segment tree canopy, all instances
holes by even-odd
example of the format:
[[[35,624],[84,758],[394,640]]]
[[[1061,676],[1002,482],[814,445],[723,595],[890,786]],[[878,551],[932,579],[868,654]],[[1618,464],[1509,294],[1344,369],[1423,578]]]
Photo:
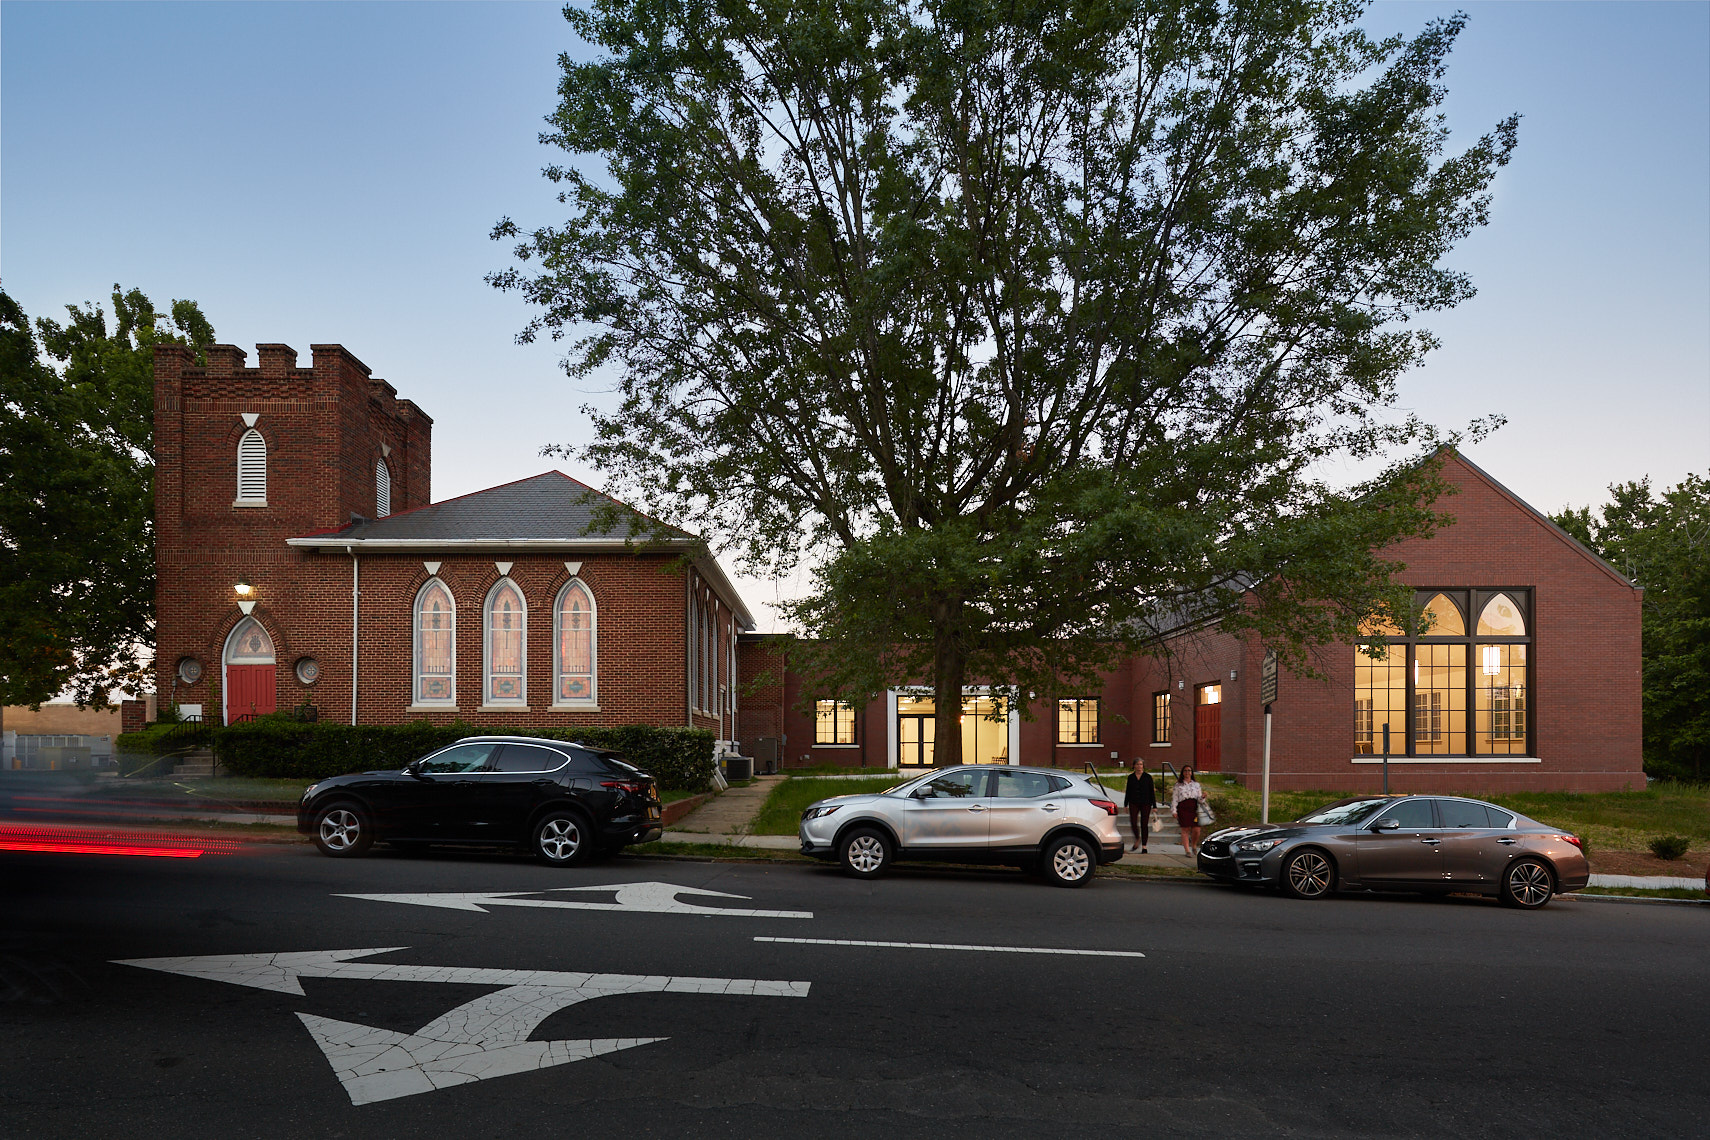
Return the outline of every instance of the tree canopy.
[[[583,453],[631,500],[775,573],[809,559],[815,586],[794,608],[826,696],[929,681],[937,697],[939,762],[956,763],[963,680],[1073,696],[1122,654],[1157,649],[1162,631],[1197,619],[1257,630],[1294,662],[1400,597],[1380,548],[1433,527],[1440,484],[1431,449],[1455,438],[1393,410],[1396,380],[1434,344],[1409,318],[1471,297],[1470,281],[1441,263],[1455,242],[1487,219],[1491,181],[1516,144],[1516,119],[1446,157],[1442,75],[1462,18],[1433,22],[1415,36],[1373,41],[1353,24],[1361,7],[1341,2],[826,0],[816,4],[711,0],[598,0],[565,16],[599,58],[561,61],[560,102],[541,141],[596,161],[548,167],[569,220],[531,230],[500,221],[521,263],[489,278],[539,307],[520,338],[567,337],[570,377],[619,387],[616,407],[588,409],[597,438]],[[1333,488],[1325,474],[1346,460],[1380,472],[1357,487]]]
[[[214,342],[214,331],[193,301],[174,301],[170,315],[158,314],[141,290],[113,288],[113,330],[99,305],[69,306],[65,325],[43,318],[32,325],[12,298],[0,292],[0,700],[35,706],[69,689],[79,703],[105,704],[110,689],[134,684],[139,655],[152,639],[154,603],[152,455],[154,344],[179,343],[202,349]]]
[[[1588,506],[1554,515],[1554,521],[1645,590],[1642,612],[1643,698],[1644,747],[1647,771],[1652,775],[1701,781],[1710,778],[1710,479],[1690,474],[1681,484],[1656,495],[1648,478],[1610,486],[1611,501],[1594,513]]]

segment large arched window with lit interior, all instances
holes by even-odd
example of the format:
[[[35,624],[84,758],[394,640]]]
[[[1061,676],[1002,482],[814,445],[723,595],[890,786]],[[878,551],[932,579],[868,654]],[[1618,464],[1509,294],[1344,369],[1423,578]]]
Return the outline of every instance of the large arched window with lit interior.
[[[414,686],[413,703],[418,705],[455,706],[455,608],[450,592],[438,577],[429,580],[418,593],[414,610]]]
[[[597,634],[595,609],[591,592],[581,580],[572,578],[559,593],[554,610],[555,674],[554,705],[590,706],[596,703],[596,678]]]
[[[1452,756],[1475,757],[1530,756],[1531,731],[1528,699],[1531,589],[1448,589],[1416,591],[1416,617],[1409,631],[1386,626],[1379,630],[1390,644],[1380,659],[1355,650],[1355,754],[1370,755],[1381,751],[1382,727],[1388,724],[1391,753],[1400,756]]]
[[[485,676],[484,705],[526,705],[526,607],[520,590],[509,577],[499,579],[489,592],[485,607]]]

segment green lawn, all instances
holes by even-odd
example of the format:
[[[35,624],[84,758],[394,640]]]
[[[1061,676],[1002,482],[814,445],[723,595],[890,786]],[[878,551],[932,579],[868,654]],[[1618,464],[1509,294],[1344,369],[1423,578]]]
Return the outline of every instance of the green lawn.
[[[773,789],[754,820],[751,833],[758,835],[795,835],[798,831],[801,812],[812,802],[830,797],[849,794],[874,794],[894,785],[883,780],[867,779],[833,779],[785,779]],[[898,776],[896,783],[902,782],[904,777]]]

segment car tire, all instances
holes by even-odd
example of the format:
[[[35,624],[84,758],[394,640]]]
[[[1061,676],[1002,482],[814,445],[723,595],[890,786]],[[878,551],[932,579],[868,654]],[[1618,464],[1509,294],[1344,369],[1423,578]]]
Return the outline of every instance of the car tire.
[[[865,879],[877,878],[888,870],[893,858],[893,850],[887,835],[875,828],[857,826],[839,838],[839,860],[845,872],[853,877]]]
[[[1324,898],[1334,893],[1337,875],[1334,862],[1328,854],[1315,848],[1307,848],[1291,855],[1283,864],[1279,878],[1282,889],[1293,898],[1310,900]]]
[[[581,814],[568,810],[552,810],[540,817],[535,823],[532,835],[531,849],[536,858],[547,865],[563,867],[574,866],[586,861],[596,846],[590,826]]]
[[[365,811],[356,803],[349,801],[336,801],[318,810],[313,821],[313,835],[315,844],[323,854],[337,858],[360,856],[368,850],[374,839],[372,825]]]
[[[1547,904],[1555,891],[1555,880],[1550,870],[1540,859],[1524,858],[1513,862],[1503,873],[1499,897],[1504,905],[1521,909],[1537,909]]]
[[[1042,865],[1045,876],[1051,884],[1062,887],[1081,887],[1091,880],[1098,865],[1098,854],[1096,848],[1082,836],[1070,835],[1058,838],[1046,848]]]

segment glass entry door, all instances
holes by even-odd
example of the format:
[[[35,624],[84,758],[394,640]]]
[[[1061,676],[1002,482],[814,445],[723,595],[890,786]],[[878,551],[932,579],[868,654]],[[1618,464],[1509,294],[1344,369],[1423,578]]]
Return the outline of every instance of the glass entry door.
[[[962,740],[962,763],[967,764],[1009,763],[1007,708],[1003,699],[971,693],[964,697],[959,717]],[[934,764],[935,720],[935,703],[933,699],[898,696],[898,762],[900,767],[925,767]]]
[[[935,705],[933,701],[898,698],[898,717],[899,767],[929,767],[934,763]]]

